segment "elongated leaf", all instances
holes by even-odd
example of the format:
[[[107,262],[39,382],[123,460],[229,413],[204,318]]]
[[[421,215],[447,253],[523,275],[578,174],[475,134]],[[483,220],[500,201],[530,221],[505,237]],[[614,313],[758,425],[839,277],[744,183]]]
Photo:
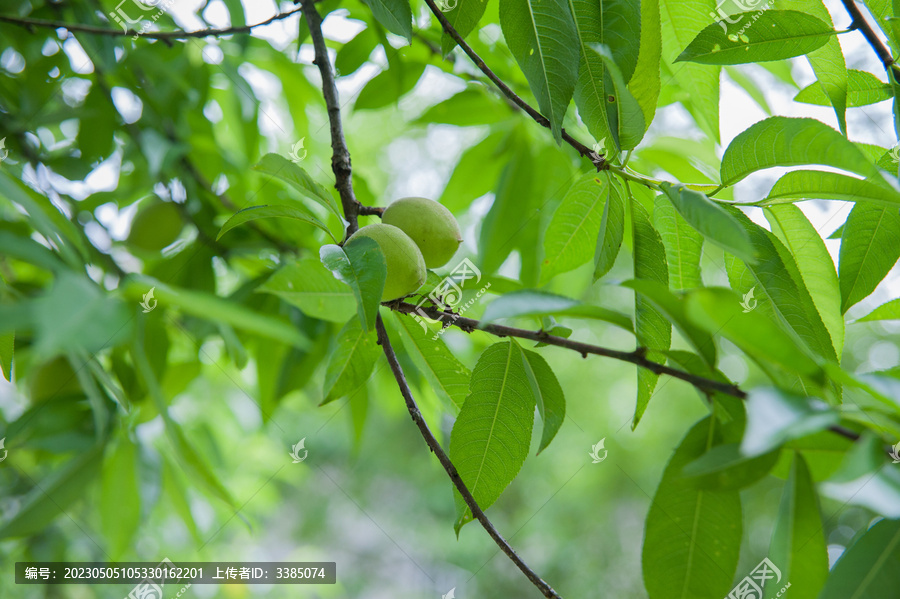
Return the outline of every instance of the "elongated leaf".
[[[722,159],[721,176],[723,184],[730,185],[757,171],[777,166],[792,166],[808,164],[821,164],[853,172],[866,177],[874,177],[876,182],[880,177],[877,169],[854,144],[837,132],[818,120],[807,118],[794,118],[775,116],[757,123],[741,133],[730,143]]]
[[[227,232],[245,223],[262,218],[289,218],[302,221],[312,225],[326,232],[333,241],[337,242],[327,226],[314,216],[295,207],[274,205],[259,205],[242,209],[233,215],[221,228],[216,239],[220,239]]]
[[[488,0],[449,0],[445,5],[450,6],[456,4],[455,8],[445,11],[444,15],[452,26],[460,35],[464,39],[473,31],[483,15],[487,6]],[[443,32],[441,43],[443,56],[446,57],[457,44],[446,32]]]
[[[352,393],[365,384],[372,372],[379,353],[374,341],[374,336],[362,328],[359,320],[352,317],[337,335],[336,346],[330,358],[326,371],[322,405]]]
[[[828,574],[828,557],[817,493],[808,468],[801,454],[797,453],[794,458],[789,479],[786,484],[772,536],[768,557],[780,568],[782,581],[769,580],[764,588],[763,599],[775,599],[786,581],[791,583],[791,597],[798,599],[817,599]]]
[[[551,442],[565,419],[565,400],[563,390],[551,368],[539,353],[528,350],[522,350],[525,371],[535,399],[539,413],[543,421],[543,426],[541,439],[537,453],[540,454]]]
[[[364,330],[368,331],[373,330],[384,287],[387,270],[384,256],[376,242],[366,237],[357,237],[343,247],[328,244],[320,248],[320,258],[325,267],[332,271],[335,278],[349,286],[357,302],[357,312]]]
[[[264,284],[259,287],[257,291],[273,294],[312,317],[335,322],[346,322],[349,315],[355,312],[357,304],[352,289],[339,281],[329,272],[319,260],[308,258],[286,264],[272,275]]]
[[[603,211],[600,228],[598,234],[594,256],[595,266],[593,277],[595,281],[607,274],[614,265],[620,249],[624,235],[625,207],[625,199],[619,186],[613,181],[607,188],[607,196]]]
[[[863,202],[856,204],[848,217],[843,230],[839,261],[839,276],[842,302],[841,310],[844,314],[852,306],[872,293],[888,273],[900,257],[900,216],[896,207],[890,208],[870,205]]]
[[[562,121],[573,93],[578,74],[579,52],[572,40],[577,38],[573,17],[565,0],[500,0],[499,14],[501,27],[509,48],[526,77],[540,109],[550,122],[552,131],[557,143],[561,143]]]
[[[716,348],[712,336],[706,331],[696,326],[686,317],[682,298],[672,293],[661,283],[651,279],[625,281],[622,286],[631,288],[648,299],[663,316],[676,326],[704,360],[708,367],[714,367],[716,362]]]
[[[900,520],[881,520],[874,525],[842,555],[831,571],[820,599],[884,599],[888,589],[900,589]]]
[[[412,37],[412,15],[409,2],[408,0],[368,0],[367,3],[371,9],[373,14],[379,23],[393,33],[403,36],[410,41]]]
[[[274,177],[288,184],[304,197],[321,205],[340,219],[342,219],[342,214],[333,196],[324,188],[313,180],[306,171],[291,161],[279,155],[270,153],[265,155],[253,169],[262,173]]]
[[[747,424],[741,447],[742,454],[750,457],[764,454],[789,441],[818,432],[838,423],[840,416],[820,400],[812,398],[793,395],[776,388],[757,388],[750,391],[746,404],[747,412]]]
[[[21,507],[12,517],[0,525],[0,539],[28,536],[46,530],[50,523],[61,514],[67,513],[97,476],[100,471],[100,465],[104,449],[103,444],[98,444],[73,459],[41,481],[21,500]]]
[[[664,183],[660,186],[672,204],[685,220],[709,241],[747,262],[755,262],[755,251],[746,232],[736,219],[723,208],[712,201],[705,195],[682,186]]]
[[[857,320],[856,322],[865,322],[883,320],[900,320],[900,298],[889,301],[876,308],[867,315]]]
[[[396,318],[399,330],[410,343],[406,345],[433,382],[433,386],[444,394],[457,408],[461,408],[469,391],[470,371],[454,356],[441,339],[434,340],[422,321],[418,323],[410,316],[402,316],[398,314]]]
[[[668,267],[670,287],[675,290],[689,289],[702,286],[700,267],[703,239],[702,235],[689,225],[685,219],[675,210],[671,202],[661,194],[654,199],[654,208],[652,219],[654,228],[659,232],[666,250],[666,259]]]
[[[780,327],[757,311],[743,312],[742,297],[726,289],[714,288],[687,291],[685,302],[686,315],[696,325],[715,335],[721,335],[734,343],[743,351],[757,359],[774,363],[789,371],[811,376],[823,374],[821,369],[811,357],[809,350],[799,344]]]
[[[900,193],[887,186],[877,184],[869,180],[856,178],[838,173],[808,170],[799,170],[786,173],[775,183],[766,200],[774,200],[794,198],[799,199],[830,199],[852,201],[868,201],[886,206],[900,207]]]
[[[682,102],[703,130],[715,141],[719,141],[719,84],[721,68],[717,66],[700,65],[692,63],[682,63],[672,69],[671,77],[684,94]],[[662,39],[662,60],[665,65],[671,65],[678,56],[701,31],[708,26],[717,7],[717,0],[699,0],[688,2],[681,0],[659,0],[659,5]]]
[[[514,113],[510,107],[486,90],[485,86],[473,84],[457,94],[431,107],[413,122],[418,123],[434,123],[449,124],[459,126],[471,126],[495,123],[508,118]]]
[[[651,599],[690,599],[702,597],[724,597],[728,594],[737,565],[742,535],[742,512],[739,492],[734,490],[711,490],[699,489],[688,479],[682,478],[682,468],[711,449],[714,436],[715,419],[707,417],[693,427],[675,451],[663,474],[647,516],[642,554],[642,566],[645,586]]]
[[[492,345],[483,352],[472,374],[470,390],[452,430],[450,445],[450,458],[470,492],[483,510],[489,508],[516,476],[527,456],[533,424],[534,400],[526,371],[522,351],[517,344],[509,341]],[[472,515],[458,491],[454,491],[458,517],[454,527],[458,534],[463,525],[472,520]]]
[[[0,334],[0,375],[8,381],[12,381],[12,365],[14,356],[15,336],[14,331]]]
[[[587,173],[572,186],[561,201],[549,224],[544,236],[544,258],[541,270],[541,283],[545,283],[557,274],[571,270],[589,261],[602,223],[602,207],[609,193],[609,176],[600,176],[596,173]]]
[[[714,446],[700,457],[686,465],[682,471],[683,476],[691,478],[693,483],[702,488],[708,489],[737,490],[750,486],[765,476],[771,471],[779,456],[779,451],[775,450],[757,457],[749,458],[741,455],[739,444],[735,443],[728,443]]]
[[[803,281],[830,336],[836,355],[841,356],[844,342],[844,321],[841,311],[838,279],[833,261],[821,237],[800,209],[794,205],[780,205],[766,208],[765,214],[773,233],[782,241],[793,257]]]
[[[697,36],[677,58],[676,62],[687,61],[704,64],[725,65],[772,61],[785,59],[806,54],[824,45],[835,33],[830,26],[811,15],[796,11],[767,10],[762,12],[742,13],[708,26]]]
[[[505,156],[506,147],[504,142],[509,136],[508,131],[500,130],[489,135],[481,141],[463,152],[441,196],[439,202],[453,212],[460,212],[466,209],[473,201],[489,192],[493,189],[504,166],[509,161]]]
[[[641,140],[646,130],[642,109],[630,92],[627,86],[626,81],[607,46],[596,44],[590,44],[591,49],[600,56],[605,67],[609,84],[605,85],[605,90],[607,94],[607,107],[606,114],[611,134],[616,145],[621,150],[630,150],[637,146]]]
[[[659,235],[650,222],[649,215],[640,202],[632,199],[631,204],[634,271],[634,279],[653,281],[668,289],[668,269],[665,258],[665,249]],[[635,333],[640,344],[649,350],[647,358],[655,361],[664,362],[665,353],[671,346],[671,323],[643,294],[635,294]],[[646,369],[637,368],[637,397],[635,414],[632,425],[632,429],[636,428],[648,404],[658,380],[658,375]]]
[[[131,541],[140,524],[141,518],[141,497],[140,492],[137,454],[135,445],[125,435],[121,435],[117,447],[109,453],[103,463],[100,499],[100,509],[102,530],[108,541],[108,552],[113,559],[118,559],[129,549]]]
[[[482,318],[482,322],[489,323],[502,318],[511,318],[533,316],[567,316],[594,319],[608,322],[632,333],[633,329],[630,318],[621,313],[600,307],[583,303],[577,300],[537,290],[521,290],[507,293],[492,302],[486,309]]]
[[[649,127],[654,119],[661,87],[660,65],[662,46],[660,19],[659,0],[640,0],[641,24],[640,48],[636,67],[628,85],[630,91],[637,102],[641,107],[644,117],[645,126]]]
[[[893,98],[890,86],[869,72],[850,69],[848,73],[848,86],[847,103],[848,107],[857,107],[866,106]],[[824,106],[830,105],[829,99],[823,90],[821,83],[817,81],[798,92],[794,98],[795,102]]]

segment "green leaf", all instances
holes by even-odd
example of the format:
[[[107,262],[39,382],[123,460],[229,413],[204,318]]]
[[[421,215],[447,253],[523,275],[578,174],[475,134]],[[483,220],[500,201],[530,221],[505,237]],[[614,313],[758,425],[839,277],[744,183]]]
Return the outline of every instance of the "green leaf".
[[[789,479],[784,489],[778,515],[773,532],[768,557],[779,567],[783,578],[777,585],[775,579],[765,586],[763,599],[775,599],[784,584],[790,580],[791,587],[790,596],[795,599],[817,599],[828,574],[828,557],[817,493],[808,468],[802,456],[798,452],[794,458]]]
[[[602,0],[598,2],[587,0],[567,0],[574,19],[577,44],[580,55],[580,63],[575,91],[575,103],[584,122],[595,139],[600,140],[608,137],[611,133],[607,112],[609,105],[609,96],[614,93],[613,83],[601,57],[590,48],[595,44],[604,44],[608,46],[614,61],[618,66],[625,82],[632,77],[637,63],[641,35],[640,4],[621,0]]]
[[[611,323],[632,333],[633,328],[629,317],[621,313],[597,306],[586,304],[574,299],[537,290],[520,290],[504,294],[489,304],[485,311],[481,321],[486,324],[502,318],[510,318],[551,315],[556,316],[566,316],[599,320]]]
[[[708,26],[697,36],[677,58],[676,62],[688,61],[702,64],[723,65],[741,64],[781,60],[806,54],[824,45],[835,33],[830,26],[814,16],[797,11],[775,10],[766,10],[761,12],[741,13]]]
[[[830,573],[824,589],[818,599],[885,599],[894,590],[900,588],[900,520],[881,520],[874,525],[841,556]]]
[[[682,102],[701,128],[715,141],[719,141],[719,85],[721,68],[717,66],[700,65],[692,63],[684,63],[671,71],[671,79],[683,93]],[[710,13],[714,14],[717,4],[715,0],[697,0],[689,2],[682,0],[659,0],[662,40],[662,62],[668,67],[688,45],[710,22]]]
[[[551,442],[565,419],[565,400],[563,390],[551,368],[539,353],[528,350],[522,350],[524,368],[543,423],[542,435],[537,454],[543,451]]]
[[[847,103],[848,107],[858,107],[865,106],[891,99],[893,96],[890,85],[881,81],[874,75],[866,71],[850,69],[847,72],[848,76]],[[816,81],[796,94],[794,101],[813,105],[826,106],[832,105],[820,82]]]
[[[478,143],[465,150],[461,156],[440,198],[440,203],[453,212],[462,212],[476,199],[490,192],[495,186],[502,170],[508,161],[505,141],[510,137],[507,131],[501,130],[490,134]]]
[[[642,109],[629,90],[625,79],[607,47],[599,44],[590,44],[591,49],[600,56],[605,67],[610,84],[605,86],[608,104],[606,112],[609,128],[617,147],[621,150],[629,150],[635,148],[640,142],[646,130]]]
[[[409,2],[408,0],[366,0],[373,14],[378,22],[391,32],[404,37],[411,42],[412,34],[412,15]]]
[[[745,261],[751,263],[755,261],[755,252],[747,233],[737,220],[722,207],[711,200],[704,194],[691,190],[681,185],[674,185],[665,182],[660,185],[668,199],[685,220],[709,241]]]
[[[517,344],[509,341],[492,345],[483,352],[472,374],[470,390],[452,430],[450,445],[450,458],[467,487],[481,508],[485,510],[493,504],[518,473],[528,453],[534,417],[534,400],[526,371],[522,351]],[[455,524],[457,535],[463,525],[473,519],[459,492],[454,490],[458,518]]]
[[[640,47],[637,64],[628,86],[631,93],[641,107],[644,117],[645,126],[649,127],[654,119],[661,87],[660,63],[661,59],[662,43],[660,28],[660,19],[659,0],[641,0],[640,4],[641,16],[641,24]]]
[[[216,238],[217,240],[230,230],[247,222],[264,218],[274,218],[278,217],[296,219],[311,224],[327,233],[333,241],[337,242],[328,227],[313,215],[294,207],[275,205],[259,205],[245,208],[234,214],[221,228]]]
[[[578,74],[579,52],[572,40],[578,38],[573,19],[565,0],[500,0],[499,12],[501,28],[509,48],[526,77],[540,109],[550,122],[552,131],[557,143],[561,143],[562,122],[573,93]]]
[[[724,597],[728,594],[738,562],[742,532],[742,512],[739,492],[734,490],[707,490],[698,488],[681,474],[684,467],[710,450],[714,437],[715,418],[707,417],[693,427],[677,449],[666,467],[647,515],[642,553],[642,567],[645,586],[651,599],[683,599]]]
[[[619,186],[613,181],[607,187],[607,196],[603,211],[600,228],[598,233],[594,257],[595,266],[593,277],[595,282],[609,272],[613,267],[617,257],[623,240],[625,219],[625,199]]]
[[[362,328],[359,319],[351,318],[337,335],[336,346],[331,355],[326,370],[322,405],[352,393],[365,384],[372,373],[374,366],[379,354],[372,335]]]
[[[866,322],[884,320],[900,320],[900,298],[889,301],[876,308],[867,315],[857,320],[856,322]]]
[[[675,325],[703,359],[708,367],[714,367],[716,362],[716,349],[714,341],[710,333],[697,327],[687,317],[684,310],[684,303],[682,298],[673,294],[663,283],[648,279],[623,282],[621,285],[635,290],[649,300],[658,311],[670,322]]]
[[[444,12],[444,15],[450,24],[460,35],[464,39],[473,31],[482,17],[487,6],[488,0],[450,0],[447,4],[455,4],[456,8]],[[441,41],[442,53],[445,59],[457,44],[446,32],[443,32]]]
[[[775,184],[767,196],[767,200],[794,199],[828,199],[852,201],[868,201],[890,207],[900,207],[900,194],[889,186],[881,185],[865,179],[860,179],[837,173],[809,170],[798,170],[786,173]]]
[[[822,375],[821,369],[809,354],[809,350],[799,344],[780,327],[758,311],[743,312],[741,297],[729,290],[720,288],[696,289],[685,294],[685,313],[694,324],[714,335],[721,335],[731,341],[743,351],[758,360],[774,363],[789,371],[810,376]]]
[[[839,260],[839,276],[842,302],[840,311],[845,314],[849,308],[871,294],[892,268],[900,256],[900,216],[896,207],[890,208],[870,205],[863,202],[856,204],[848,217],[843,229]]]
[[[659,233],[666,250],[666,259],[668,267],[670,287],[675,290],[689,289],[702,286],[700,263],[702,255],[703,236],[690,226],[687,222],[674,208],[671,201],[667,200],[663,195],[657,195],[654,200],[654,208],[652,216],[653,226]]]
[[[378,308],[381,301],[387,270],[384,256],[376,242],[366,237],[357,237],[342,248],[335,245],[325,245],[320,248],[320,258],[325,267],[332,272],[335,278],[349,286],[356,300],[359,319],[365,331],[370,331],[374,329]]]
[[[15,331],[0,334],[0,376],[4,376],[7,381],[12,381],[12,367],[14,355],[15,341]]]
[[[691,479],[698,487],[706,489],[737,490],[745,488],[753,484],[765,476],[771,471],[779,456],[779,451],[777,450],[752,458],[748,458],[740,453],[739,443],[728,443],[714,446],[710,450],[695,460],[687,464],[682,471],[683,476]]]
[[[279,155],[270,153],[265,155],[258,164],[253,167],[256,171],[276,178],[288,184],[302,196],[319,204],[335,215],[342,222],[342,214],[333,196],[324,188],[313,180],[306,171],[291,161]]]
[[[422,76],[426,66],[425,62],[409,62],[396,60],[390,63],[390,67],[377,75],[368,82],[357,97],[353,106],[354,110],[374,110],[397,104],[398,100],[413,89]]]
[[[138,275],[130,278],[125,287],[125,295],[139,302],[145,293],[152,288],[159,305],[166,307],[173,306],[178,308],[183,312],[210,321],[220,321],[236,328],[281,341],[302,349],[310,347],[310,340],[295,328],[280,319],[253,311],[233,300],[222,298],[202,292],[167,285],[156,279],[143,275]]]
[[[543,284],[558,274],[574,269],[590,260],[602,222],[601,206],[609,193],[609,176],[603,177],[595,173],[587,173],[574,183],[560,202],[544,234],[544,259],[542,264],[540,281]]]
[[[668,289],[668,269],[665,259],[665,249],[659,234],[652,226],[647,212],[639,201],[632,199],[631,203],[634,273],[635,279],[653,281]],[[635,333],[641,346],[650,350],[647,355],[648,359],[662,363],[666,360],[663,353],[671,347],[671,323],[643,294],[635,294]],[[636,407],[632,428],[636,428],[648,404],[660,376],[644,368],[637,368],[638,385]]]
[[[765,213],[773,234],[781,240],[794,259],[803,281],[828,332],[837,357],[841,355],[844,341],[844,321],[841,311],[838,279],[833,260],[819,234],[801,210],[794,204],[766,207]]]
[[[417,360],[432,382],[435,389],[440,390],[457,408],[461,408],[469,392],[470,371],[457,359],[440,338],[434,339],[422,320],[417,323],[412,316],[402,316],[396,313],[398,327],[405,339],[411,343],[405,345]]]
[[[334,66],[339,76],[347,76],[358,70],[362,65],[366,63],[379,42],[378,38],[371,27],[367,27],[346,43],[341,48],[336,54]]]
[[[357,303],[352,290],[346,285],[337,280],[324,266],[320,261],[312,258],[305,258],[285,264],[268,279],[257,291],[271,294],[298,308],[306,314],[314,318],[343,323],[356,309]]]
[[[103,463],[99,509],[100,510],[102,530],[109,543],[108,548],[109,558],[120,559],[131,547],[131,540],[141,524],[141,497],[139,483],[138,463],[136,447],[128,438],[126,434],[121,434],[116,447],[108,453]]]
[[[746,402],[747,416],[747,424],[741,447],[742,454],[749,457],[761,455],[774,449],[788,441],[800,438],[826,429],[838,423],[841,416],[820,400],[813,398],[798,396],[776,388],[755,388],[750,391]]]
[[[507,119],[513,114],[512,110],[508,105],[501,101],[482,85],[474,84],[451,97],[431,107],[413,122],[419,124],[431,123],[448,124],[459,126],[474,126],[492,124]],[[455,14],[455,10],[448,14]]]
[[[865,177],[873,177],[877,182],[881,176],[877,169],[855,145],[833,129],[816,119],[775,116],[757,123],[741,133],[729,144],[722,159],[721,172],[722,184],[732,185],[754,172],[772,167],[814,164],[826,165],[856,173]]]
[[[0,539],[30,536],[45,531],[53,520],[61,514],[68,513],[72,507],[84,494],[86,489],[99,474],[104,448],[104,444],[97,444],[53,472],[34,486],[20,502],[20,509],[9,519],[0,525]]]

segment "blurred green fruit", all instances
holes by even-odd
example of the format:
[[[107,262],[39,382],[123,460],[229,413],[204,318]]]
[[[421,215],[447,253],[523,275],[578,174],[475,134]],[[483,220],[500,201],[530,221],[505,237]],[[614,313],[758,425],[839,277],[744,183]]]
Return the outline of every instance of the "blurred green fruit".
[[[437,201],[419,197],[410,197],[397,200],[388,206],[382,216],[382,223],[400,228],[415,242],[422,254],[427,268],[436,268],[444,265],[453,257],[462,241],[459,225],[450,211]]]
[[[75,395],[83,395],[83,390],[75,372],[67,359],[63,357],[57,357],[35,368],[29,377],[29,393],[32,403],[39,403],[59,397]]]
[[[387,274],[382,297],[383,302],[403,297],[414,292],[426,281],[426,266],[422,254],[419,249],[410,237],[397,227],[387,224],[371,224],[361,228],[348,239],[347,244],[359,237],[368,237],[377,243],[384,254],[387,270]]]
[[[155,201],[139,211],[133,220],[127,240],[128,244],[139,249],[150,251],[159,251],[171,244],[177,239],[183,227],[183,223],[180,212],[175,204],[170,202]]]

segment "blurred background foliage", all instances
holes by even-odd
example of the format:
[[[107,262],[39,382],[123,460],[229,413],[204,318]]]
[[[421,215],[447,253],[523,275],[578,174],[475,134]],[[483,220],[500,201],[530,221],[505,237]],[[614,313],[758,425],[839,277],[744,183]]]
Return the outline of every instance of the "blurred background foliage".
[[[193,586],[196,597],[436,597],[455,586],[457,597],[536,597],[536,592],[476,525],[454,536],[452,488],[410,420],[381,352],[366,386],[324,405],[327,362],[348,313],[346,298],[317,302],[292,291],[293,284],[324,276],[317,258],[326,233],[290,220],[266,219],[216,237],[222,224],[240,207],[301,202],[295,189],[256,166],[267,153],[305,155],[300,165],[324,188],[333,188],[328,121],[305,25],[297,13],[245,34],[163,41],[0,23],[0,133],[9,154],[0,167],[0,360],[6,381],[0,383],[0,432],[9,456],[0,466],[0,597],[124,597],[130,586],[15,586],[11,574],[14,561],[162,560],[336,561],[338,585],[314,587]],[[442,61],[440,28],[416,0],[411,42],[384,30],[363,2],[324,0],[318,4],[334,56],[357,197],[379,207],[407,194],[437,198],[455,213],[464,230],[463,254],[481,266],[494,294],[539,285],[541,236],[566,190],[592,166],[512,107],[457,49]],[[631,431],[635,389],[633,366],[549,348],[542,350],[569,397],[566,421],[554,443],[526,466],[489,514],[530,564],[565,597],[644,598],[640,561],[643,520],[668,458],[689,426],[708,413],[702,397],[685,383],[664,378],[639,429]],[[665,76],[658,116],[631,164],[641,172],[693,183],[715,183],[721,147],[682,107],[692,90]],[[805,63],[794,60],[726,69],[723,138],[788,102],[812,77]],[[161,7],[151,31],[240,26],[296,9],[291,3],[214,0]],[[773,476],[743,491],[746,533],[739,572],[748,572],[766,552],[790,457],[787,451]],[[445,444],[457,409],[432,384],[394,318],[385,319],[427,421]],[[851,324],[843,364],[850,369],[888,370],[900,364],[894,323]],[[114,0],[62,1],[7,0],[2,14],[113,28]],[[467,40],[497,74],[522,96],[531,99],[527,82],[502,40],[495,2]],[[613,284],[590,284],[591,264],[553,278],[547,289],[628,313],[633,292]],[[876,512],[827,498],[823,505],[831,561],[864,531]],[[832,475],[849,443],[823,434],[798,441],[818,481]],[[602,323],[565,320],[581,340],[630,350],[632,336]],[[492,337],[450,330],[442,338],[470,370]],[[764,376],[726,341],[720,368],[735,382],[752,385]],[[706,285],[728,285],[721,249],[708,248],[703,261]],[[847,215],[825,201],[811,203],[810,215],[830,235]],[[850,128],[873,143],[892,144],[865,117],[850,113]],[[302,464],[292,464],[289,448],[303,438],[310,455]],[[606,283],[632,277],[624,252]],[[609,459],[592,465],[589,448],[604,437]],[[564,126],[583,139],[591,139],[572,110]],[[862,315],[889,296],[882,290],[857,307]],[[870,66],[866,48],[855,46],[847,61]],[[339,220],[323,209],[316,213],[339,238]],[[835,121],[830,108],[794,109]],[[151,287],[158,305],[147,313],[140,306]],[[478,317],[488,302],[477,302],[467,316]],[[765,178],[743,192],[752,197]]]

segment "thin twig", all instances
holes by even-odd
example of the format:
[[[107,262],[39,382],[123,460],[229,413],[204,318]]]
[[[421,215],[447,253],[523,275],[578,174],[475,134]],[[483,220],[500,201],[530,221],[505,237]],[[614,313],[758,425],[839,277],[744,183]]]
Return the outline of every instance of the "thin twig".
[[[350,154],[346,144],[342,126],[339,100],[333,72],[321,28],[322,20],[312,0],[302,2],[301,7],[309,29],[315,52],[314,64],[318,67],[322,80],[322,87],[330,123],[332,146],[332,169],[335,175],[335,187],[339,192],[345,217],[349,224],[347,230],[348,237],[358,229],[358,216],[362,204],[355,198],[352,186],[352,171]]]
[[[895,69],[895,61],[891,54],[890,50],[884,45],[871,25],[866,19],[862,12],[856,4],[854,0],[842,0],[842,3],[852,19],[851,29],[859,29],[862,33],[869,44],[878,56],[884,67],[887,71],[891,71]]]
[[[535,120],[539,124],[548,129],[552,129],[550,121],[537,110],[526,102],[502,81],[485,63],[480,57],[466,42],[450,23],[433,0],[424,0],[440,23],[443,29],[459,46],[485,75],[500,89],[503,94]],[[596,153],[590,148],[572,137],[562,128],[562,139],[575,149],[582,156],[590,159],[598,171],[606,168],[606,161],[604,156]]]
[[[542,593],[546,598],[561,599],[561,596],[523,561],[486,516],[465,484],[449,457],[431,432],[414,399],[400,364],[392,347],[380,314],[377,315],[376,328],[379,343],[382,347],[406,403],[407,408],[413,421],[419,429],[429,448],[436,456],[473,515],[478,520],[500,548],[510,559]]]
[[[0,15],[0,21],[9,23],[29,29],[36,27],[57,29],[62,28],[72,32],[79,32],[96,35],[116,37],[131,37],[138,36],[151,39],[167,40],[189,38],[199,38],[244,33],[248,33],[254,29],[289,17],[299,12],[301,8],[295,8],[284,13],[280,13],[266,20],[256,24],[216,29],[206,29],[194,31],[140,32],[133,29],[113,29],[89,25],[5,15]]]

